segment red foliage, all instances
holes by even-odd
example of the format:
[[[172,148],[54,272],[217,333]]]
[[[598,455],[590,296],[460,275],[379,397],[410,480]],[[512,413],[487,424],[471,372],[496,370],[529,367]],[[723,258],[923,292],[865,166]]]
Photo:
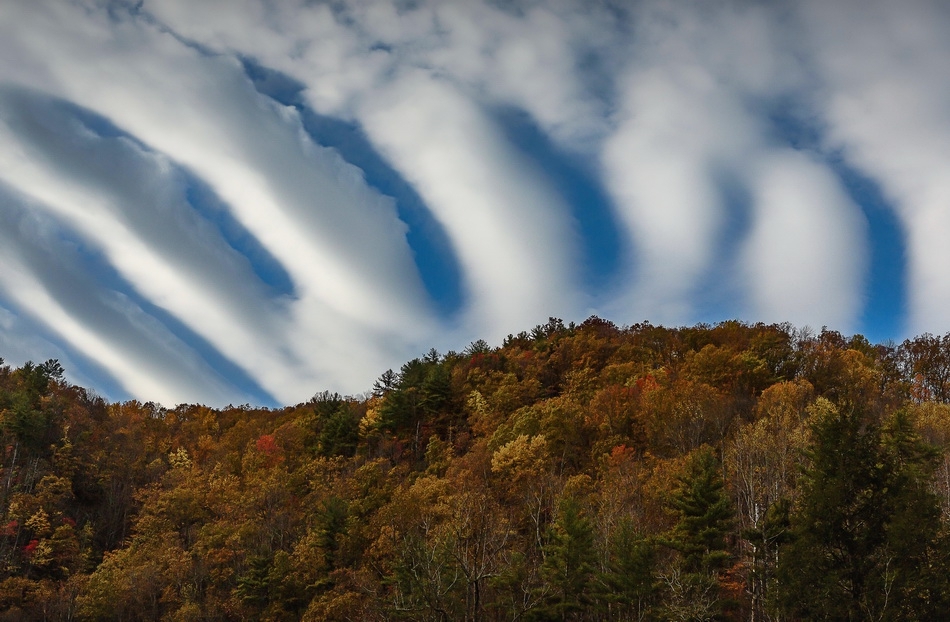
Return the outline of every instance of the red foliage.
[[[274,434],[264,434],[258,438],[255,445],[257,450],[266,457],[266,465],[271,468],[284,460],[282,449],[277,445]]]
[[[272,456],[279,453],[280,449],[276,443],[274,434],[263,434],[256,442],[256,449],[260,452],[268,456]]]
[[[657,389],[660,385],[652,374],[647,374],[647,375],[637,380],[635,384],[636,388],[639,392],[644,393]]]
[[[609,459],[610,466],[615,467],[622,465],[635,457],[636,453],[635,449],[624,444],[620,444],[612,448]]]

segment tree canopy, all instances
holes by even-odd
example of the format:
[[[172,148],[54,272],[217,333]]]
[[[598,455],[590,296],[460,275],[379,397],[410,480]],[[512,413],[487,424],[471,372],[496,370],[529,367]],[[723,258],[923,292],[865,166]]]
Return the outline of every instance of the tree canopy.
[[[898,344],[873,345],[863,337],[736,322],[675,328],[638,324],[622,327],[595,317],[580,324],[551,321],[507,338],[499,348],[477,340],[460,352],[429,352],[381,375],[361,398],[320,391],[306,403],[275,409],[107,402],[88,390],[69,384],[58,361],[0,368],[0,620],[610,620],[939,620],[950,607],[950,397],[946,388],[950,338],[926,335]]]

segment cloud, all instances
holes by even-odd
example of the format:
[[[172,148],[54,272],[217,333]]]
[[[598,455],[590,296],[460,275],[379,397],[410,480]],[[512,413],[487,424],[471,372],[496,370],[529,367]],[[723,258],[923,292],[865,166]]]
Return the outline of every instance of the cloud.
[[[150,395],[154,400],[170,402],[179,399],[219,403],[237,392],[218,377],[215,372],[125,296],[113,290],[103,289],[85,270],[80,246],[68,239],[42,206],[22,201],[13,193],[4,190],[0,195],[0,257],[5,268],[1,292],[21,308],[29,309],[50,331],[68,335],[73,346],[95,360],[121,380],[124,389],[134,395]]]
[[[748,237],[744,245],[744,269],[749,273],[751,301],[757,317],[764,321],[789,321],[799,325],[818,324],[837,327],[848,327],[859,313],[864,273],[867,265],[866,236],[867,224],[861,211],[844,191],[839,180],[821,163],[801,152],[787,150],[763,155],[752,167],[748,177],[756,207]]]
[[[702,314],[707,279],[727,279],[718,284],[721,289],[735,290],[732,312],[756,319],[853,328],[861,310],[867,263],[867,222],[837,177],[830,154],[815,146],[788,145],[774,116],[821,115],[821,111],[793,102],[812,102],[815,87],[807,64],[802,58],[789,12],[753,3],[702,5],[685,3],[648,3],[640,15],[639,45],[627,74],[617,132],[607,141],[604,160],[609,183],[637,249],[634,284],[622,303],[660,321],[686,322]],[[797,120],[805,126],[811,117]]]
[[[487,116],[445,85],[416,74],[397,83],[378,100],[381,105],[369,101],[360,113],[370,137],[419,191],[454,243],[471,287],[474,322],[496,339],[529,323],[533,325],[552,315],[572,311],[570,298],[563,295],[575,289],[573,269],[574,242],[567,221],[567,209],[556,194],[544,185],[534,169],[505,144]]]
[[[747,125],[733,101],[715,89],[715,80],[700,67],[650,68],[632,73],[624,100],[624,114],[617,131],[607,142],[603,157],[608,183],[636,249],[635,284],[624,302],[643,316],[669,322],[686,321],[692,314],[690,295],[714,258],[716,240],[724,224],[724,207],[714,179],[717,166],[726,169],[734,166],[737,156],[725,152],[741,142],[749,143]]]
[[[473,302],[466,329],[470,335],[499,338],[507,332],[542,321],[552,314],[577,312],[574,297],[563,295],[573,289],[573,256],[575,244],[567,222],[568,209],[525,160],[506,144],[484,109],[453,76],[470,74],[468,81],[488,82],[494,52],[487,41],[505,42],[512,38],[497,32],[515,23],[527,32],[526,24],[492,7],[477,5],[471,11],[454,2],[416,7],[401,12],[389,4],[355,3],[346,7],[344,16],[334,16],[325,5],[298,8],[294,15],[307,17],[294,22],[278,12],[269,22],[260,44],[248,34],[256,27],[248,22],[225,29],[189,19],[181,4],[162,3],[153,7],[157,15],[188,36],[215,41],[226,50],[247,54],[304,82],[308,101],[320,112],[343,114],[359,121],[376,147],[417,188],[452,241],[465,271]],[[325,40],[312,34],[314,30],[339,43],[336,54],[323,54]],[[550,101],[545,88],[529,97],[522,91],[523,101]],[[533,74],[542,60],[528,59],[520,74]],[[503,61],[495,64],[515,79],[515,66]],[[352,31],[340,31],[343,17],[358,24]],[[547,70],[548,84],[555,83],[556,72]]]
[[[945,331],[950,305],[950,283],[945,275],[950,262],[950,250],[945,242],[950,226],[950,181],[945,174],[950,156],[950,68],[946,61],[950,52],[950,10],[945,3],[913,0],[899,5],[882,1],[828,3],[806,2],[801,16],[815,69],[824,85],[817,96],[827,124],[827,141],[831,147],[839,149],[847,162],[878,182],[895,207],[908,235],[909,282],[912,331]],[[846,36],[832,26],[847,23]]]
[[[941,2],[717,2],[645,0],[633,3],[570,0],[499,2],[361,0],[343,3],[249,0],[86,2],[6,4],[0,11],[0,174],[6,240],[0,286],[4,294],[8,347],[22,353],[28,326],[42,327],[45,352],[82,353],[126,393],[147,399],[293,402],[322,389],[362,392],[382,370],[434,346],[458,349],[475,338],[497,339],[557,315],[578,321],[591,309],[616,320],[684,323],[740,317],[858,329],[867,306],[868,268],[875,243],[860,194],[839,179],[842,165],[879,184],[907,233],[910,327],[941,331],[950,302],[946,165],[950,152],[950,15]],[[388,187],[307,133],[311,113],[346,122],[422,202],[449,242],[439,253],[416,253],[398,204],[376,187]],[[617,278],[584,281],[596,227],[581,227],[573,215],[586,209],[532,150],[543,147],[584,174],[610,202],[624,263]],[[442,313],[420,275],[420,263],[441,255],[459,269],[462,310]],[[249,64],[301,87],[281,103],[254,88]],[[509,125],[523,118],[544,140],[518,142]]]
[[[101,392],[107,392],[119,399],[126,399],[131,397],[112,382],[107,374],[99,373],[94,363],[82,356],[75,358],[56,343],[54,337],[47,338],[42,327],[19,315],[12,309],[0,302],[0,349],[6,364],[30,361],[38,362],[53,359],[59,360],[66,370],[66,378],[71,382],[95,392],[94,387],[99,387]]]
[[[32,196],[108,258],[120,275],[157,306],[183,318],[186,323],[232,356],[251,349],[263,355],[273,347],[266,344],[277,334],[271,318],[279,313],[279,305],[268,305],[260,284],[234,251],[221,243],[208,223],[196,217],[184,201],[182,181],[164,158],[147,153],[123,138],[103,139],[79,128],[64,127],[70,119],[38,98],[7,92],[1,97],[6,133],[20,137],[2,141],[7,150],[0,150],[4,178],[8,184]],[[70,295],[96,297],[97,283],[74,279]],[[14,144],[23,149],[9,149]]]
[[[42,40],[60,40],[60,47],[43,53],[70,52],[50,62],[58,74],[42,83],[25,75],[6,76],[9,81],[74,102],[99,114],[162,155],[154,157],[145,173],[162,192],[181,181],[173,174],[163,177],[160,170],[180,166],[200,176],[228,205],[235,216],[289,272],[296,294],[289,322],[283,322],[278,310],[261,310],[255,301],[252,279],[222,280],[236,265],[226,260],[209,265],[198,257],[177,257],[195,268],[181,271],[154,250],[169,243],[169,225],[153,197],[138,195],[135,186],[103,188],[103,178],[115,164],[128,168],[130,145],[121,141],[98,150],[102,166],[69,164],[68,145],[44,132],[41,123],[26,124],[16,96],[8,96],[6,119],[11,130],[5,145],[17,152],[9,155],[8,179],[86,225],[100,231],[99,243],[112,247],[109,257],[157,305],[169,310],[218,347],[231,361],[260,376],[262,384],[281,399],[301,399],[300,386],[319,376],[354,391],[351,365],[376,363],[378,352],[364,350],[354,358],[337,339],[355,333],[387,333],[391,342],[412,340],[429,318],[426,297],[405,241],[405,230],[391,202],[367,187],[359,171],[343,162],[336,153],[313,144],[303,132],[296,113],[258,95],[235,60],[206,56],[146,23],[130,19],[113,22],[103,13],[92,19],[78,15],[41,15],[37,9],[22,16],[36,27],[27,35],[12,36],[5,45],[33,49]],[[203,267],[232,298],[208,299],[214,289],[201,281]],[[294,344],[318,344],[329,356],[317,358]],[[77,34],[63,25],[78,20],[86,27]],[[195,236],[172,236],[192,246]],[[77,149],[96,151],[89,143]],[[335,364],[334,357],[354,363]],[[233,294],[245,299],[235,305]],[[55,10],[74,10],[66,4]]]

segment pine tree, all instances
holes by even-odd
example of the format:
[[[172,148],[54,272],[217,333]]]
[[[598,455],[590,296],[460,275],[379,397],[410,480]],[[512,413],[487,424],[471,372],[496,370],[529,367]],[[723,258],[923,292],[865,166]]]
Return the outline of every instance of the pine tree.
[[[733,519],[732,505],[725,492],[718,461],[711,448],[705,446],[693,453],[670,504],[679,516],[676,526],[662,543],[679,552],[681,559],[662,576],[668,590],[666,610],[669,617],[675,620],[715,620],[725,605],[719,594],[718,573],[728,566],[731,557],[726,538],[732,527]]]
[[[781,550],[779,572],[782,611],[798,618],[814,620],[860,620],[871,619],[904,620],[935,619],[946,605],[946,553],[939,537],[940,525],[938,501],[927,486],[934,467],[934,452],[918,437],[905,413],[896,413],[883,429],[857,411],[841,412],[828,403],[813,427],[814,439],[804,477],[802,497],[792,517],[792,541]]]
[[[703,447],[694,454],[676,492],[671,501],[671,506],[679,515],[679,520],[671,535],[665,542],[683,555],[682,570],[688,573],[714,573],[726,566],[731,556],[726,543],[726,536],[732,527],[733,511],[729,498],[725,493],[718,462],[711,448]]]
[[[861,605],[869,588],[867,584],[876,565],[873,555],[884,543],[886,471],[879,452],[879,429],[866,423],[858,413],[842,413],[829,402],[818,403],[822,410],[812,413],[818,419],[813,426],[814,442],[808,453],[809,465],[804,474],[801,503],[793,517],[793,542],[781,551],[779,574],[785,610],[808,619],[855,620],[861,618]]]
[[[592,603],[596,564],[596,550],[594,546],[594,532],[591,523],[582,513],[578,502],[572,498],[566,498],[560,505],[558,516],[550,531],[541,572],[549,591],[544,604],[532,613],[531,620],[572,620],[574,616],[589,609]]]
[[[649,620],[656,603],[659,586],[655,578],[656,554],[656,543],[638,533],[633,520],[627,519],[621,521],[609,542],[609,557],[606,571],[602,576],[602,581],[608,591],[603,595],[611,613],[616,612],[622,619]]]

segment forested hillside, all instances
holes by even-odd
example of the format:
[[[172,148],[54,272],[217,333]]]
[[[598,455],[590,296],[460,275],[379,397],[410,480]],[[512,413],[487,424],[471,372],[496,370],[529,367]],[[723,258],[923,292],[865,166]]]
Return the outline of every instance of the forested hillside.
[[[579,326],[555,320],[508,339],[498,349],[477,341],[461,353],[430,353],[380,377],[370,394],[354,398],[322,392],[306,403],[277,410],[186,405],[171,409],[135,402],[112,404],[65,380],[57,361],[14,368],[0,364],[0,620],[945,620],[950,601],[950,337],[922,336],[899,344],[872,345],[864,337],[735,322],[673,329],[641,324],[623,328],[593,317]]]

